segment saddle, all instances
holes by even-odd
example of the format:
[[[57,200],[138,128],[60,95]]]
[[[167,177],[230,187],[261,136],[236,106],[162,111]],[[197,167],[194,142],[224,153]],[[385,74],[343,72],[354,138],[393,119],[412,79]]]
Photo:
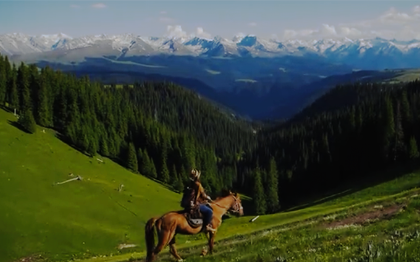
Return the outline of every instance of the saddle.
[[[193,207],[185,210],[184,215],[189,225],[193,228],[197,228],[202,226],[203,224],[203,217],[199,209],[199,206],[197,205]]]

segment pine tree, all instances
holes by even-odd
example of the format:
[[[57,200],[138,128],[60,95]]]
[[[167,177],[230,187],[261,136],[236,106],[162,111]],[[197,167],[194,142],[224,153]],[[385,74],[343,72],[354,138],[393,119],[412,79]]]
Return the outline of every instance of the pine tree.
[[[95,156],[97,151],[98,151],[98,146],[96,137],[91,133],[93,132],[89,132],[88,138],[89,140],[87,151],[88,154],[93,157]]]
[[[36,125],[35,120],[31,111],[29,110],[31,109],[26,109],[20,117],[19,116],[18,122],[22,127],[23,128],[30,133],[35,133],[36,131]]]
[[[195,152],[194,145],[191,140],[188,140],[184,135],[181,140],[180,146],[182,157],[182,161],[184,162],[187,169],[192,169],[196,167],[196,163],[194,155]]]
[[[416,138],[412,136],[410,139],[409,146],[409,150],[408,148],[409,154],[409,159],[413,160],[419,158],[419,153]]]
[[[175,189],[179,191],[177,192],[182,192],[184,189],[184,184],[183,179],[181,175],[177,175],[177,182],[175,186]]]
[[[36,93],[36,102],[37,108],[36,119],[38,124],[42,126],[47,127],[51,125],[51,118],[49,108],[48,96],[48,92],[49,88],[47,87],[48,83],[46,80],[44,75],[41,75],[41,79],[39,80],[40,82],[38,86],[39,88]]]
[[[267,199],[266,197],[267,208],[268,212],[269,212],[273,213],[277,211],[279,207],[278,186],[278,174],[275,159],[273,158],[270,159],[267,186]]]
[[[393,106],[392,102],[390,98],[386,98],[385,103],[385,114],[384,118],[383,135],[382,140],[383,138],[383,154],[384,160],[388,159],[390,156],[391,151],[392,141],[394,138],[395,132],[394,113]]]
[[[149,158],[150,160],[150,177],[155,178],[157,178],[157,173],[156,166],[153,159]]]
[[[254,181],[253,198],[253,202],[256,213],[256,214],[261,215],[265,214],[267,209],[264,192],[264,189],[262,183],[262,179],[260,171],[258,166],[254,172]]]
[[[141,166],[139,166],[139,169],[142,174],[149,177],[154,178],[155,178],[156,180],[157,176],[156,168],[153,161],[149,156],[146,149],[144,149],[141,155],[142,155]]]
[[[6,68],[5,61],[4,61],[2,56],[0,54],[0,104],[4,104],[4,103],[6,100],[6,95],[7,81]]]
[[[106,135],[105,133],[102,137],[100,144],[100,149],[99,151],[102,156],[109,156],[108,144],[107,142]]]
[[[27,109],[32,110],[32,107],[31,98],[29,86],[30,84],[29,79],[29,75],[27,66],[22,62],[18,69],[17,80],[17,84],[19,99],[19,111],[24,113]]]
[[[177,174],[175,165],[172,165],[171,171],[170,174],[170,181],[171,185],[175,188],[178,183],[178,174]]]
[[[138,166],[138,170],[142,175],[146,175],[144,171],[144,167],[146,163],[145,162],[145,157],[143,153],[143,150],[140,148],[138,148],[137,156]]]
[[[394,120],[395,126],[394,131],[395,129],[393,141],[393,151],[392,149],[393,156],[393,160],[395,161],[405,157],[406,151],[405,145],[404,142],[404,131],[402,125],[402,120],[400,108],[400,104],[398,103],[397,102],[396,112]]]
[[[16,69],[14,64],[12,69],[8,84],[7,93],[9,107],[13,109],[18,109],[19,105],[19,98],[17,86],[16,77]]]
[[[161,164],[159,178],[163,183],[168,183],[170,179],[169,170],[168,171],[167,165],[166,158],[164,158],[161,160]]]
[[[126,162],[126,167],[136,173],[138,172],[138,164],[136,152],[134,145],[131,141],[128,145],[127,151]]]
[[[185,170],[184,165],[181,165],[179,172],[180,173],[178,173],[181,179],[182,184],[183,183],[188,179],[188,175],[186,171],[185,172],[186,168]]]

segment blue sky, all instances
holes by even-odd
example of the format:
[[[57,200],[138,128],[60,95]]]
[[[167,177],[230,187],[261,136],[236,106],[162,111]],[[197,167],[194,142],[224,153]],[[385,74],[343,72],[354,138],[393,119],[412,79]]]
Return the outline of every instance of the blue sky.
[[[420,38],[420,1],[366,1],[342,1],[338,0],[322,1],[283,1],[279,0],[265,1],[205,1],[201,0],[189,1],[85,1],[68,1],[56,0],[52,1],[18,0],[4,1],[0,2],[0,34],[19,32],[32,35],[62,33],[75,37],[92,34],[113,34],[130,33],[151,36],[195,34],[208,37],[218,35],[229,38],[239,33],[269,37],[274,35],[278,38],[333,37],[366,37],[377,36],[402,39]]]

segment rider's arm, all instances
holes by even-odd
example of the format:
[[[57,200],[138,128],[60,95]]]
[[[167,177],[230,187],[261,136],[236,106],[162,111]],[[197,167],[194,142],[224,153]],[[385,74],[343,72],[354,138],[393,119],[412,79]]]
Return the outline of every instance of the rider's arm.
[[[197,183],[198,188],[197,192],[198,192],[196,196],[196,202],[201,195],[204,199],[209,199],[209,196],[206,194],[204,189],[202,185],[200,184],[202,183]]]

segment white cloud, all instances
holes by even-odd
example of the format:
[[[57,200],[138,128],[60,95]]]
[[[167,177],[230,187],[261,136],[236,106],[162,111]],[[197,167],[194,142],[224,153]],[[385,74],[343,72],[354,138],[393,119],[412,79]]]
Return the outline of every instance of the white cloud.
[[[180,25],[174,25],[176,26],[170,25],[168,25],[167,28],[167,32],[166,36],[170,38],[176,37],[177,38],[187,37],[187,33],[184,31]]]
[[[181,25],[168,25],[167,27],[167,31],[165,35],[167,37],[171,38],[175,37],[176,38],[193,37],[197,36],[198,37],[207,38],[211,38],[211,34],[205,31],[204,30],[202,27],[197,27],[194,33],[189,34],[185,31],[183,30]]]
[[[257,23],[255,22],[250,22],[248,25],[252,27],[258,26],[257,25]]]
[[[416,20],[415,16],[412,16],[406,13],[399,12],[394,8],[390,8],[387,12],[380,16],[378,20],[383,24],[405,24],[410,22]]]
[[[211,38],[211,34],[208,33],[204,31],[205,30],[201,27],[197,27],[196,30],[195,36],[201,37],[204,38]]]
[[[414,6],[410,13],[401,12],[395,8],[391,8],[376,18],[370,20],[360,21],[352,23],[334,25],[324,24],[317,28],[300,30],[296,30],[288,29],[284,31],[283,36],[284,39],[297,38],[334,38],[338,37],[361,38],[368,38],[379,37],[391,39],[394,38],[402,40],[420,39],[420,33],[418,29],[420,25],[420,6]]]
[[[334,26],[326,24],[323,24],[321,28],[321,34],[330,35],[334,36],[337,35],[336,31]]]
[[[92,4],[92,7],[98,9],[106,8],[107,6],[103,3],[95,3],[97,4]]]
[[[339,33],[337,34],[351,38],[355,38],[363,36],[361,31],[357,29],[352,27],[348,27],[342,26],[343,27],[339,27]]]

